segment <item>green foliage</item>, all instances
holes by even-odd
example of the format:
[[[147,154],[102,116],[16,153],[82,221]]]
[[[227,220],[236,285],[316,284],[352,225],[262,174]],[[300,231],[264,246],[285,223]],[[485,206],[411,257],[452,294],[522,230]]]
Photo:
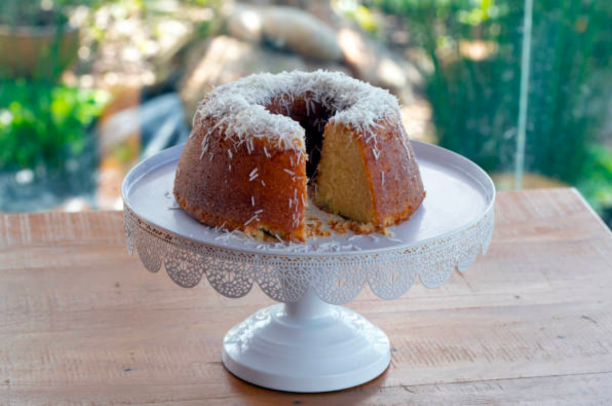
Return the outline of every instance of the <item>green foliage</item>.
[[[24,26],[39,27],[43,27],[55,25],[64,25],[67,21],[67,17],[57,9],[47,8],[42,8],[40,0],[5,0],[0,3],[0,24],[15,27]]]
[[[428,75],[426,90],[433,107],[433,119],[441,144],[472,159],[489,171],[508,171],[513,169],[517,127],[524,0],[375,0],[370,3],[385,12],[403,16],[416,45],[425,50],[434,68]],[[608,111],[612,92],[612,31],[608,28],[612,18],[612,2],[585,0],[538,0],[534,2],[529,101],[527,122],[526,171],[536,172],[579,186],[593,205],[612,204],[601,196],[610,194],[609,186],[612,182],[612,167],[604,163],[609,155],[592,151]],[[480,58],[465,52],[465,48],[475,45],[488,49],[486,57]]]
[[[88,128],[100,114],[108,99],[107,93],[99,90],[86,90],[57,85],[50,85],[43,83],[32,83],[22,80],[14,82],[5,81],[0,84],[0,171],[12,171],[23,168],[34,168],[41,164],[50,169],[62,169],[66,160],[81,154],[90,143]]]
[[[357,3],[349,2],[340,2],[338,5],[340,11],[347,17],[353,20],[358,24],[360,28],[364,30],[373,36],[377,36],[380,29],[381,28],[378,20],[369,8],[366,7]]]
[[[587,197],[589,202],[596,211],[601,212],[604,210],[609,210],[612,206],[612,149],[593,144],[587,148],[588,158],[584,170],[589,175],[578,181],[577,188]]]
[[[520,77],[520,35],[516,32],[522,17],[522,9],[515,2],[457,0],[380,0],[375,2],[384,11],[403,15],[416,44],[425,50],[434,68],[432,72],[426,75],[426,90],[433,107],[433,120],[441,145],[471,158],[488,170],[510,167],[513,161],[514,143],[513,137],[518,113],[518,92]],[[480,59],[466,57],[461,51],[461,46],[474,44],[474,40],[480,41],[476,46],[486,47],[488,55]]]
[[[528,168],[573,184],[590,175],[588,171],[590,156],[589,145],[595,141],[607,113],[611,90],[612,70],[601,64],[612,56],[612,46],[608,25],[612,18],[612,6],[606,2],[594,3],[587,1],[559,1],[548,0],[534,3],[532,70],[530,82],[527,156]],[[602,51],[598,56],[597,49]]]

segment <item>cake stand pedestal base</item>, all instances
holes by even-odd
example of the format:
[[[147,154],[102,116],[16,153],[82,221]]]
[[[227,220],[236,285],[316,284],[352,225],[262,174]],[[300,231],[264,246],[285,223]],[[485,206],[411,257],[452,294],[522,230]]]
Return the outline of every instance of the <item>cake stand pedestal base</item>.
[[[390,343],[384,332],[364,318],[350,309],[325,303],[314,292],[309,291],[298,302],[275,305],[262,309],[231,329],[224,338],[223,361],[226,368],[239,378],[259,386],[277,390],[295,392],[323,392],[339,390],[359,385],[378,377],[390,364]]]

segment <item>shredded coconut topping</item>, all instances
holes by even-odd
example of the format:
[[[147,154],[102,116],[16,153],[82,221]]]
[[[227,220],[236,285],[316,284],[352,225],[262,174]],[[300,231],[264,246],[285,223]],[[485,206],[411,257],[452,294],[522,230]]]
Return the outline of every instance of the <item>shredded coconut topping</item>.
[[[282,106],[289,114],[291,103],[297,98],[304,97],[308,113],[312,111],[317,104],[334,113],[329,122],[348,125],[370,136],[369,141],[379,125],[377,121],[399,117],[399,105],[397,99],[386,90],[378,88],[348,76],[343,73],[319,70],[311,73],[297,71],[274,74],[266,73],[250,75],[240,80],[215,88],[200,103],[194,119],[194,125],[201,125],[203,121],[211,119],[217,124],[209,129],[204,139],[219,127],[223,127],[225,136],[232,139],[239,144],[246,142],[250,152],[253,148],[253,138],[266,138],[274,140],[281,150],[291,149],[305,152],[305,132],[299,123],[284,115],[271,113],[265,107],[273,102]],[[206,151],[207,143],[203,142],[202,149]]]

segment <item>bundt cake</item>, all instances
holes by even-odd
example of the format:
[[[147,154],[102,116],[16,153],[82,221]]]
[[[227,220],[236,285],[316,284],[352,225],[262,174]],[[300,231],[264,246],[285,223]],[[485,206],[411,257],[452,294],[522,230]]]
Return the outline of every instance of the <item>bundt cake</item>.
[[[318,207],[364,225],[363,230],[375,231],[407,219],[417,210],[425,195],[418,167],[407,135],[401,123],[397,99],[386,91],[339,73],[320,71],[309,73],[295,71],[278,74],[256,74],[214,89],[200,104],[194,117],[193,130],[183,150],[176,172],[174,195],[179,205],[190,215],[206,225],[240,231],[260,239],[267,234],[285,240],[306,241],[305,213],[310,185],[312,200]]]

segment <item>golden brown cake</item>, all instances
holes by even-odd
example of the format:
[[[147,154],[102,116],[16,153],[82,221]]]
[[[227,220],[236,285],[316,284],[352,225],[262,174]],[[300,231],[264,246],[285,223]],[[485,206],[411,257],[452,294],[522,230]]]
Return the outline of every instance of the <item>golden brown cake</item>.
[[[215,89],[202,101],[194,118],[193,129],[178,163],[173,193],[179,205],[190,215],[206,225],[235,230],[260,238],[267,234],[283,240],[306,241],[305,211],[308,200],[308,187],[312,189],[313,202],[323,209],[363,224],[362,231],[376,231],[408,219],[419,207],[425,195],[418,167],[407,135],[401,124],[397,99],[386,91],[339,73],[320,71],[309,73],[297,72],[253,75]]]

